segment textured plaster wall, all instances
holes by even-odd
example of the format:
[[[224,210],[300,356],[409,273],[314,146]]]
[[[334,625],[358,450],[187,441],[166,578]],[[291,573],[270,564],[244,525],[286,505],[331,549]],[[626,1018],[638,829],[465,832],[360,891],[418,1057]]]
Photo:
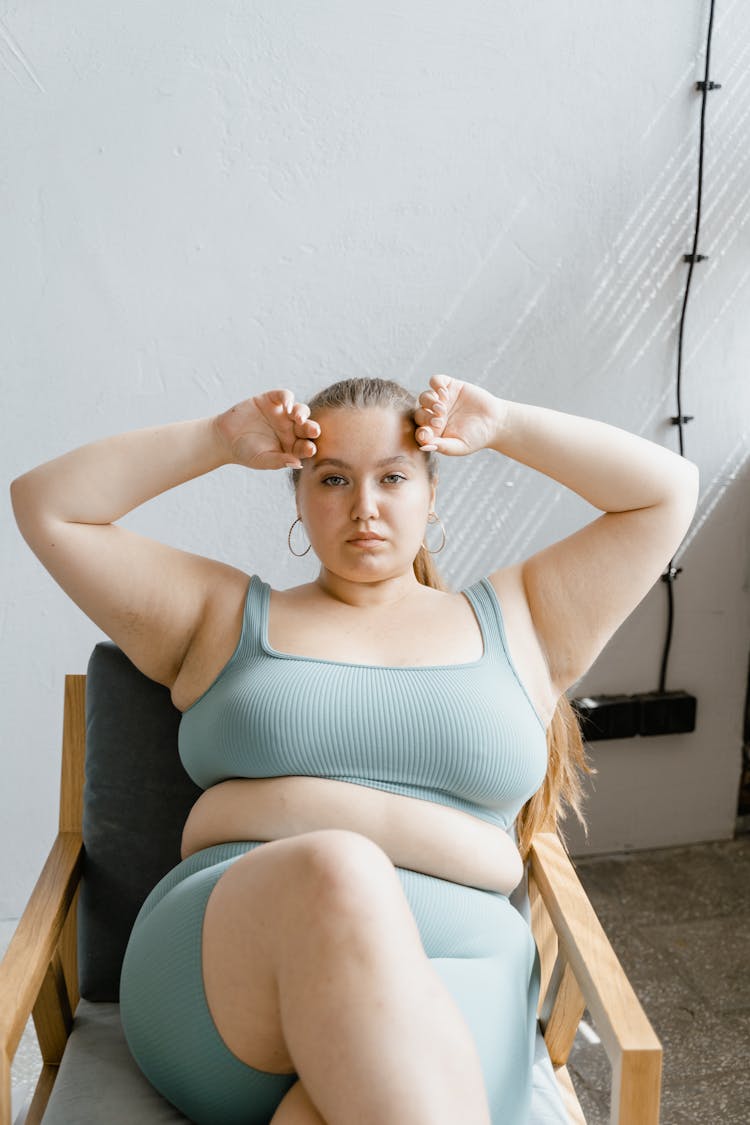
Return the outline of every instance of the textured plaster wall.
[[[478,382],[501,395],[602,418],[674,447],[673,390],[678,322],[694,215],[700,99],[691,86],[702,74],[708,3],[535,0],[526,4],[414,2],[147,2],[0,2],[0,84],[4,137],[0,156],[2,479],[85,442],[122,430],[211,414],[252,393],[284,384],[302,397],[344,375],[380,374],[418,388],[437,370]],[[693,691],[699,699],[699,729],[690,736],[594,744],[588,845],[574,825],[568,833],[574,850],[607,851],[730,837],[736,805],[748,642],[748,384],[750,265],[750,10],[738,0],[718,4],[711,76],[724,84],[709,100],[702,251],[711,257],[695,271],[685,345],[685,406],[697,418],[687,430],[688,452],[702,470],[701,508],[683,554],[669,686]],[[6,491],[0,505],[3,594],[0,622],[2,786],[0,790],[0,918],[17,916],[55,831],[63,673],[82,670],[100,633],[46,575],[16,532]],[[530,553],[596,514],[538,475],[490,454],[443,463],[439,510],[449,534],[442,568],[456,586]],[[260,573],[279,587],[309,579],[312,564],[288,556],[285,536],[294,511],[285,480],[229,467],[156,499],[123,521],[142,532]],[[660,582],[588,673],[580,691],[636,691],[656,688],[665,614]]]

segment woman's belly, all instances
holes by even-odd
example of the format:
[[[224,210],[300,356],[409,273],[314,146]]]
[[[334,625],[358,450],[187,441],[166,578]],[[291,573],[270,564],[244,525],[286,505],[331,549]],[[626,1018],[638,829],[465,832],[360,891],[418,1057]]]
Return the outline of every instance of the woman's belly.
[[[356,784],[307,776],[289,776],[257,779],[231,779],[206,790],[192,808],[183,830],[181,854],[183,859],[208,846],[235,840],[257,840],[268,841],[326,828],[346,829],[364,834],[380,846],[395,865],[473,887],[510,894],[523,877],[523,865],[516,845],[503,829],[458,810],[426,801]]]

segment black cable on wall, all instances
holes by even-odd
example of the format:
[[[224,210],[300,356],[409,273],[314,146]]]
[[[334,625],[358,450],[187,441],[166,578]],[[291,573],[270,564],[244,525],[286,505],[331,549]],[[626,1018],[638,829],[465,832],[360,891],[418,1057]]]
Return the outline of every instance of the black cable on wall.
[[[715,0],[711,0],[707,35],[704,80],[695,82],[695,89],[702,93],[700,125],[697,201],[692,252],[683,255],[683,261],[689,263],[689,267],[682,307],[678,339],[676,390],[677,414],[670,419],[678,428],[680,455],[685,455],[684,428],[694,417],[683,412],[682,395],[682,366],[684,329],[687,306],[694,267],[699,263],[708,259],[708,255],[698,253],[702,200],[705,136],[705,124],[707,96],[710,91],[721,89],[721,85],[709,80],[711,48],[714,18]],[[668,603],[667,626],[660,671],[659,692],[665,692],[669,657],[671,648],[674,619],[674,583],[683,568],[675,566],[673,557],[661,579],[666,585]]]

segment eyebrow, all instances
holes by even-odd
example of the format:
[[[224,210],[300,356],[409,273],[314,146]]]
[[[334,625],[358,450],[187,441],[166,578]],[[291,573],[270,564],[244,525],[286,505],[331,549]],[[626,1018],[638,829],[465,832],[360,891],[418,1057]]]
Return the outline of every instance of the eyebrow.
[[[316,469],[323,466],[333,466],[346,469],[352,469],[351,465],[342,460],[333,458],[325,458],[315,463],[313,467]],[[412,459],[407,455],[403,454],[399,454],[392,457],[385,458],[376,462],[376,467],[382,467],[388,464],[401,463],[409,463]]]

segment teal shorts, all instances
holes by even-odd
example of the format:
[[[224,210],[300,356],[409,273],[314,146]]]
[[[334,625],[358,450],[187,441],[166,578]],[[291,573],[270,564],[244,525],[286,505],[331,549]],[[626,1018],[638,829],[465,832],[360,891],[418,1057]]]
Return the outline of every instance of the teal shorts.
[[[266,1125],[298,1075],[269,1073],[244,1064],[224,1043],[209,1012],[203,983],[201,944],[204,912],[211,890],[230,865],[263,841],[225,843],[199,851],[170,870],[145,900],[133,928],[122,967],[120,1001],[123,1029],[133,1057],[150,1083],[196,1125]],[[504,894],[469,887],[396,866],[396,872],[417,923],[426,954],[462,1012],[474,1038],[481,1062],[494,1125],[525,1125],[529,1115],[540,973],[538,952],[528,924]]]

